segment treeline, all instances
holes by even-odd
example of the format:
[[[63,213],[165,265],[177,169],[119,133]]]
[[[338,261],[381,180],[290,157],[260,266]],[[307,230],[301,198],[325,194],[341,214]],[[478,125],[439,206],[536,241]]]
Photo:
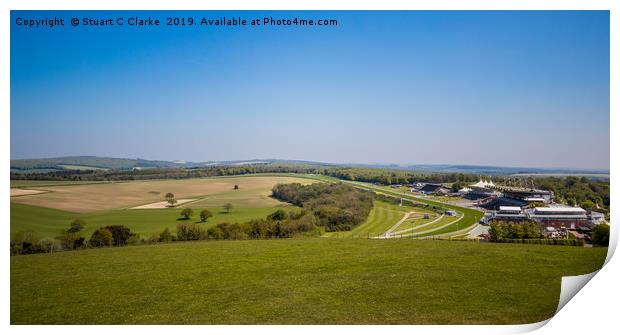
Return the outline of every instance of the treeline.
[[[11,180],[40,180],[61,181],[65,180],[72,181],[122,181],[139,180],[162,179],[182,179],[238,175],[268,173],[317,173],[317,169],[310,167],[276,165],[254,164],[255,165],[233,166],[221,166],[194,168],[158,168],[127,170],[73,170],[57,171],[42,173],[11,173]]]
[[[138,234],[131,232],[130,228],[120,225],[110,225],[101,227],[94,231],[88,239],[80,234],[85,228],[86,222],[81,219],[75,219],[70,225],[68,229],[61,231],[60,235],[53,239],[39,239],[34,232],[29,231],[16,233],[10,241],[10,255],[44,253],[50,253],[58,251],[77,250],[82,249],[102,247],[121,246],[138,244],[144,241]]]
[[[341,183],[318,183],[307,185],[302,185],[298,183],[290,184],[278,184],[272,190],[272,196],[277,199],[294,204],[303,208],[315,217],[318,225],[324,227],[326,231],[346,231],[350,230],[359,224],[365,221],[373,206],[374,202],[374,194],[368,191],[364,191]]]
[[[368,182],[373,183],[378,183],[386,185],[397,184],[408,184],[416,182],[443,183],[466,182],[474,182],[478,181],[479,176],[474,174],[454,173],[430,173],[411,171],[374,168],[329,168],[324,170],[323,174],[344,180]]]
[[[179,179],[238,175],[268,173],[285,173],[316,174],[329,176],[345,180],[387,184],[405,184],[416,182],[450,183],[455,182],[472,182],[477,181],[478,175],[458,173],[425,173],[410,171],[370,168],[327,167],[308,165],[251,164],[240,166],[220,166],[193,168],[152,168],[136,170],[72,170],[54,171],[42,173],[11,173],[11,180],[85,181],[116,181],[162,179]]]
[[[286,212],[280,209],[262,219],[254,219],[244,223],[221,223],[209,228],[205,227],[203,215],[201,211],[201,223],[178,223],[175,235],[167,227],[161,233],[146,237],[142,237],[125,226],[121,225],[111,225],[99,228],[93,232],[89,238],[80,235],[87,223],[80,219],[73,220],[68,229],[62,231],[60,235],[54,239],[40,239],[32,232],[17,232],[10,242],[10,255],[45,253],[106,247],[120,247],[128,245],[163,243],[178,241],[252,239],[283,238],[290,238],[296,236],[319,236],[323,230],[319,227],[319,222],[316,216],[304,210]],[[190,219],[193,213],[180,213],[184,220]]]
[[[489,233],[491,242],[504,243],[534,244],[549,245],[584,246],[584,241],[580,239],[552,239],[544,238],[540,230],[540,227],[538,223],[529,221],[525,222],[494,221],[490,225]]]
[[[278,210],[263,219],[254,219],[248,222],[242,223],[221,223],[209,228],[205,228],[204,225],[193,223],[182,223],[177,225],[177,231],[176,235],[171,235],[167,229],[160,235],[160,242],[178,241],[205,240],[211,239],[218,240],[253,239],[280,238],[288,238],[296,236],[320,235],[321,230],[318,227],[316,217],[305,211],[294,211],[286,212],[283,210]]]
[[[495,242],[501,242],[502,240],[513,239],[538,239],[542,237],[539,224],[533,221],[521,222],[510,222],[498,220],[499,221],[493,221],[490,225],[489,231],[490,241]]]
[[[564,203],[571,205],[579,205],[585,209],[605,212],[608,213],[610,204],[610,185],[609,181],[589,179],[585,177],[574,177],[571,176],[563,178],[554,177],[536,178],[533,179],[534,185],[538,188],[553,191],[557,202]]]

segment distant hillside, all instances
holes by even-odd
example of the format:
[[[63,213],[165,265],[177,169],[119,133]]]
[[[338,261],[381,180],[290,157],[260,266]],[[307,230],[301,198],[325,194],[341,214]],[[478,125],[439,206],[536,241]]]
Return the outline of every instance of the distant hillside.
[[[567,175],[582,174],[591,174],[595,175],[602,174],[609,174],[609,171],[590,169],[537,168],[519,167],[480,166],[476,165],[410,165],[403,168],[419,171],[457,173],[466,173],[488,175],[505,175],[526,174],[530,175],[543,174],[563,174]]]
[[[128,170],[136,168],[154,168],[177,167],[184,167],[192,163],[177,163],[164,161],[137,159],[114,158],[90,156],[76,156],[72,157],[66,157],[35,159],[11,160],[11,172],[22,172],[26,173],[68,170],[92,170],[101,169],[124,170]]]
[[[46,158],[36,159],[23,159],[11,160],[11,173],[44,173],[57,171],[80,170],[126,170],[160,168],[191,168],[217,166],[235,166],[265,164],[276,164],[288,166],[326,166],[330,164],[299,161],[293,161],[269,159],[258,159],[231,161],[188,162],[184,161],[171,161],[119,158],[88,156],[73,156],[69,157]]]
[[[474,174],[488,176],[510,175],[517,176],[565,176],[570,175],[585,176],[591,178],[609,178],[609,171],[580,169],[560,169],[538,168],[483,166],[471,165],[442,165],[438,164],[416,165],[376,164],[362,164],[346,163],[338,164],[297,160],[261,159],[197,162],[152,160],[87,156],[74,156],[68,157],[11,160],[11,173],[41,173],[72,170],[125,170],[159,168],[190,168],[220,166],[265,165],[273,165],[293,167],[349,167],[376,168],[407,171],[423,172],[456,173]]]

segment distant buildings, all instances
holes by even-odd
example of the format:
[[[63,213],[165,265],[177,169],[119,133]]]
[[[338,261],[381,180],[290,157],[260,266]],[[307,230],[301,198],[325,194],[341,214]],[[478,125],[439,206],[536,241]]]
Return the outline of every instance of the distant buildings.
[[[483,198],[492,196],[497,195],[497,192],[494,190],[495,186],[493,182],[489,180],[490,181],[483,180],[481,179],[478,183],[473,184],[468,187],[469,191],[470,192],[464,193],[470,197]]]
[[[521,207],[515,206],[500,206],[498,211],[494,211],[490,213],[489,219],[492,220],[517,221],[523,221],[528,219],[527,215],[522,211]]]
[[[425,185],[421,187],[418,191],[424,194],[440,194],[444,195],[450,193],[451,189],[447,188],[441,184],[427,183]]]
[[[527,203],[534,202],[540,203],[549,204],[553,202],[554,196],[553,192],[544,190],[533,189],[515,188],[503,187],[501,191],[504,197],[522,201]]]
[[[500,206],[499,210],[490,211],[485,214],[483,221],[487,223],[494,220],[511,221],[531,221],[538,222],[542,228],[552,227],[556,230],[561,228],[572,229],[576,229],[587,228],[605,222],[605,217],[603,213],[593,212],[589,212],[579,207],[572,207],[560,205],[552,205],[548,207],[523,208],[516,206]]]
[[[538,207],[526,210],[527,215],[530,220],[538,222],[545,227],[563,228],[576,229],[574,228],[589,226],[590,222],[588,219],[587,212],[583,209],[579,207],[557,206],[552,207]]]

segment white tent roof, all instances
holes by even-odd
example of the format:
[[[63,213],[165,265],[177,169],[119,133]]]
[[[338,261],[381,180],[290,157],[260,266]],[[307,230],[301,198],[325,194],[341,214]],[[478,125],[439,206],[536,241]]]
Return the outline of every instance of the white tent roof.
[[[501,211],[521,211],[521,208],[517,206],[500,206],[499,209]]]

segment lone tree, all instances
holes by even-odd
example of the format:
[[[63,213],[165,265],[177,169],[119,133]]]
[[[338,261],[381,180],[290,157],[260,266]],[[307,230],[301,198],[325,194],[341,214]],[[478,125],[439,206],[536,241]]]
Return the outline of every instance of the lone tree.
[[[227,203],[223,205],[224,210],[225,208],[226,213],[230,213],[230,212],[233,207],[234,206],[230,203]]]
[[[177,202],[175,198],[174,194],[169,192],[170,193],[166,193],[165,198],[168,203],[173,207]]]
[[[239,189],[239,185],[235,184],[234,186],[234,190],[238,190]]]
[[[193,210],[190,208],[186,208],[182,210],[180,214],[183,219],[186,220],[190,219],[193,214]]]
[[[212,217],[214,215],[207,209],[203,209],[200,213],[200,218],[201,222],[206,222],[208,218]]]

